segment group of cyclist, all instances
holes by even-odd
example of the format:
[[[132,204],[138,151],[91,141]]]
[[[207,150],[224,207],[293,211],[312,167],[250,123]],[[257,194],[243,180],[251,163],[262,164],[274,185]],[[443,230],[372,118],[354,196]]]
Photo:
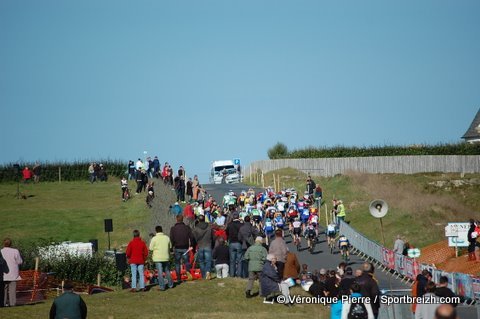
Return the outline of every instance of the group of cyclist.
[[[307,190],[303,195],[299,195],[295,189],[288,189],[276,192],[270,187],[263,192],[256,193],[252,188],[247,191],[243,191],[238,195],[231,191],[225,194],[221,204],[226,211],[239,211],[240,219],[250,216],[253,225],[260,233],[264,234],[267,242],[274,236],[275,230],[280,229],[291,235],[297,250],[301,249],[302,236],[307,242],[307,249],[313,254],[319,235],[319,225],[320,221],[319,210],[321,206],[321,192],[310,192]],[[333,220],[326,228],[325,234],[332,254],[338,233],[338,225]],[[345,260],[348,260],[349,241],[344,235],[338,236],[338,247]]]

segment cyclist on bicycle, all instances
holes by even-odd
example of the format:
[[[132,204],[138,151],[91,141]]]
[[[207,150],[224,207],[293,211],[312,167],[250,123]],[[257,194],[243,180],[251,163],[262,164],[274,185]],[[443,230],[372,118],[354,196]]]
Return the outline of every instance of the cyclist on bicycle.
[[[315,244],[317,234],[316,231],[315,227],[311,224],[309,224],[306,229],[306,233],[305,236],[307,240],[308,244],[308,248],[311,250],[313,250],[314,242]]]
[[[338,246],[343,256],[345,256],[348,260],[349,254],[349,249],[350,245],[349,241],[346,236],[342,235],[341,234],[338,240]]]
[[[129,195],[128,192],[128,182],[126,178],[124,177],[122,177],[121,181],[120,181],[122,193],[122,200],[125,201],[127,200]]]
[[[277,229],[281,229],[283,230],[285,222],[284,221],[282,214],[280,212],[276,212],[274,216],[274,224]]]
[[[270,213],[267,213],[266,216],[264,224],[264,231],[266,235],[267,245],[269,241],[269,240],[273,235],[275,230],[274,227],[273,221],[272,221]]]
[[[293,222],[290,225],[291,229],[290,230],[293,234],[294,243],[299,247],[301,243],[301,238],[302,224],[299,218],[297,217],[295,217]]]
[[[310,215],[308,220],[308,224],[311,224],[315,228],[317,237],[318,237],[318,226],[319,222],[318,209],[313,207],[311,207],[310,210]]]
[[[327,237],[328,245],[330,246],[333,241],[334,244],[336,233],[336,224],[332,221],[327,227]]]

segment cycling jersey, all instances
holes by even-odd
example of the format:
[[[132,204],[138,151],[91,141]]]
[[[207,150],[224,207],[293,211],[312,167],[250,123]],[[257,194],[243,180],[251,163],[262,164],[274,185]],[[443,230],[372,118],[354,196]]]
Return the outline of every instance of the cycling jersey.
[[[301,222],[299,221],[294,221],[292,224],[293,228],[301,228]]]
[[[282,217],[281,216],[277,216],[276,218],[275,216],[274,222],[277,227],[282,228],[284,226],[284,222]]]
[[[314,227],[309,226],[307,229],[307,237],[312,238],[316,236],[316,232]]]
[[[307,209],[303,209],[301,213],[301,218],[303,222],[309,221],[308,220],[310,216],[309,210]]]
[[[349,242],[347,238],[344,236],[343,236],[338,239],[339,243],[339,247],[347,247],[349,246]]]
[[[265,222],[265,226],[264,228],[265,232],[270,233],[272,233],[274,229],[273,224],[270,218],[267,218]]]
[[[318,215],[311,215],[309,219],[309,222],[313,224],[318,224]]]
[[[335,234],[336,232],[336,228],[334,224],[329,224],[327,227],[327,233],[330,234]]]

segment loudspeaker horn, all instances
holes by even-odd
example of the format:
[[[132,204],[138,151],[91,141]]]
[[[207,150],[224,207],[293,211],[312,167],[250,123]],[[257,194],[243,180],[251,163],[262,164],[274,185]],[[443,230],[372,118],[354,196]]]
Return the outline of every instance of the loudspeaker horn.
[[[370,203],[369,208],[371,215],[376,218],[382,218],[387,214],[388,210],[388,205],[384,200],[378,199],[379,200],[375,200]]]

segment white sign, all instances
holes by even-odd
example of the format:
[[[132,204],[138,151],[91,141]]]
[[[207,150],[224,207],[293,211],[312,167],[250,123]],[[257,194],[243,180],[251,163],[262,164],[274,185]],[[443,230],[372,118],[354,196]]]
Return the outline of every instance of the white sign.
[[[45,247],[39,249],[39,253],[42,258],[47,259],[51,259],[58,258],[63,259],[66,255],[73,256],[86,256],[91,257],[93,253],[92,243],[79,243],[81,242],[74,243],[68,242],[64,242],[57,245],[53,245]]]
[[[408,252],[408,257],[412,258],[416,258],[420,257],[420,249],[416,248],[411,248],[413,249],[408,249],[407,254]]]
[[[470,227],[470,223],[449,223],[445,228],[445,236],[448,237],[449,243],[449,247],[469,247],[468,236],[468,231]]]

